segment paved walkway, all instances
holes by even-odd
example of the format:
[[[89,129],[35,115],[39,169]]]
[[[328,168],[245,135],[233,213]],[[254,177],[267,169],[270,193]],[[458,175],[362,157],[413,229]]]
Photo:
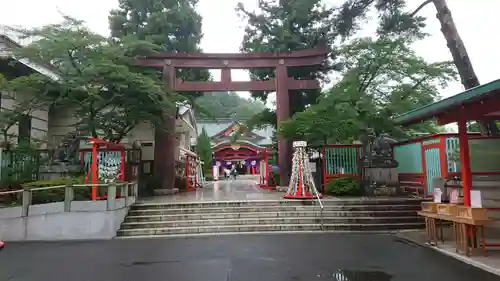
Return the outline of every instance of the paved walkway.
[[[469,257],[462,254],[456,253],[456,249],[452,231],[450,228],[444,230],[445,243],[439,243],[438,246],[431,246],[427,245],[427,236],[425,231],[421,231],[403,232],[396,235],[399,237],[405,239],[422,246],[426,247],[464,262],[493,273],[499,275],[498,279],[500,280],[500,251],[499,247],[487,248],[487,256],[483,256],[481,252],[477,250]],[[498,236],[493,236],[493,239],[487,239],[488,243],[499,244]]]
[[[261,189],[255,182],[259,178],[254,176],[241,176],[234,180],[220,180],[209,184],[192,192],[181,193],[173,195],[163,196],[158,196],[149,198],[141,199],[140,202],[188,202],[211,201],[224,201],[247,200],[272,200],[281,199],[283,195],[281,192],[271,191]]]
[[[361,281],[417,281],[428,280],[451,281],[468,281],[472,280],[489,281],[499,280],[497,276],[466,265],[461,262],[425,248],[405,243],[391,235],[355,234],[317,234],[277,235],[249,235],[137,240],[118,240],[86,242],[28,243],[10,243],[0,254],[0,281],[146,281],[292,281],[296,280]]]
[[[225,179],[209,183],[203,188],[199,188],[192,192],[179,193],[174,195],[158,196],[140,199],[139,202],[155,203],[153,202],[166,203],[205,202],[216,201],[240,201],[263,200],[287,200],[283,198],[285,192],[281,192],[261,189],[258,185],[258,176],[246,175],[238,176],[237,180]],[[349,199],[346,197],[341,197],[323,196],[322,201],[329,201],[342,200]],[[398,199],[394,197],[366,197],[362,199],[367,199],[371,200],[375,199],[379,201]],[[353,197],[352,200],[359,200],[361,197]]]

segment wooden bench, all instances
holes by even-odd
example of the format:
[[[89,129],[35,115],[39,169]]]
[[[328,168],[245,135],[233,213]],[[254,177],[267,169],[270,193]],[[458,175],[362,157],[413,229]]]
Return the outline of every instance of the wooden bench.
[[[484,226],[493,222],[489,219],[484,219],[478,220],[462,218],[450,215],[446,215],[423,211],[419,211],[418,214],[426,219],[426,230],[429,242],[438,244],[438,239],[444,242],[443,232],[441,227],[440,236],[439,238],[437,229],[438,221],[447,221],[453,223],[453,229],[456,251],[458,254],[461,250],[465,255],[469,256],[474,248],[474,243],[470,243],[470,241],[476,241],[477,237],[477,230],[481,230],[480,245],[484,257],[486,254],[486,240],[484,230]]]

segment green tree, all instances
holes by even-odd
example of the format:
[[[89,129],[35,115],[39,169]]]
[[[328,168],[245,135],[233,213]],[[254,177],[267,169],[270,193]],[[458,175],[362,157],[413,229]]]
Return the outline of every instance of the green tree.
[[[167,52],[201,52],[199,45],[203,36],[202,29],[202,19],[196,10],[196,6],[199,0],[151,0],[147,1],[125,0],[119,0],[119,8],[111,11],[109,17],[109,25],[112,38],[124,38],[133,36],[141,40],[148,41],[160,47],[161,50]],[[210,77],[208,70],[198,69],[179,69],[176,76],[186,81],[201,81],[208,80]],[[191,101],[199,95],[186,95]]]
[[[203,168],[204,174],[210,174],[210,172],[212,168],[212,148],[211,141],[207,133],[203,127],[201,134],[197,137],[196,151],[198,155],[203,162]]]
[[[205,112],[196,111],[197,117],[204,118],[212,118],[216,119],[223,118],[232,118],[236,120],[249,120],[255,115],[261,113],[265,107],[263,103],[259,101],[244,98],[233,92],[215,92],[211,93],[206,93],[202,96],[197,98],[195,102],[199,108],[203,108]]]
[[[409,30],[414,34],[424,35],[421,30],[425,25],[425,18],[418,15],[419,11],[428,5],[433,4],[437,12],[436,17],[440,23],[442,33],[446,41],[462,83],[465,89],[469,89],[481,85],[475,72],[464,43],[459,33],[446,0],[422,0],[422,3],[413,11],[407,9],[406,4],[408,0],[346,0],[342,6],[336,22],[344,22],[342,33],[346,35],[350,33],[364,21],[371,7],[375,7],[380,15],[380,23],[379,34],[398,34],[403,31],[407,32]],[[500,131],[495,121],[479,121],[482,134],[498,135]]]
[[[28,96],[42,98],[54,108],[69,108],[79,120],[75,125],[80,132],[112,141],[118,142],[138,123],[146,120],[158,125],[162,121],[159,117],[163,112],[174,111],[173,96],[169,101],[165,98],[162,86],[156,77],[139,72],[133,64],[137,56],[153,52],[156,46],[147,42],[128,37],[121,40],[106,38],[87,29],[82,21],[65,16],[62,23],[46,25],[40,28],[26,29],[14,29],[24,37],[37,38],[32,43],[22,48],[12,50],[17,59],[26,59],[34,63],[50,67],[57,76],[52,78],[36,73],[26,77],[21,77],[10,81]]]
[[[261,0],[257,11],[249,11],[240,3],[237,9],[247,21],[244,38],[240,49],[244,52],[285,52],[318,47],[334,48],[338,35],[334,20],[335,9],[325,7],[320,0],[295,0],[291,1],[269,0]],[[315,103],[320,95],[320,90],[312,90],[308,91],[298,91],[290,93],[290,106],[291,114],[302,111],[308,106]],[[289,76],[298,79],[315,79],[326,80],[326,74],[333,69],[332,60],[327,60],[324,65],[316,68],[292,68],[288,70]],[[272,69],[254,69],[250,71],[251,80],[265,80],[275,75]],[[275,115],[266,110],[259,118],[253,119],[276,125]],[[255,92],[251,95],[265,102],[269,93],[259,92]],[[331,52],[331,58],[335,58],[335,53]]]
[[[322,143],[351,142],[358,139],[364,130],[368,127],[374,129],[376,133],[388,133],[397,138],[406,138],[411,131],[422,132],[437,132],[437,127],[431,123],[424,123],[410,128],[405,131],[400,127],[395,125],[392,120],[394,116],[433,102],[439,98],[439,88],[455,78],[455,71],[452,62],[427,63],[410,49],[404,39],[397,40],[385,38],[375,40],[368,38],[362,38],[344,46],[340,51],[339,60],[346,70],[342,72],[342,79],[326,92],[317,104],[296,115],[282,126],[280,133],[289,138],[306,140],[312,143]]]

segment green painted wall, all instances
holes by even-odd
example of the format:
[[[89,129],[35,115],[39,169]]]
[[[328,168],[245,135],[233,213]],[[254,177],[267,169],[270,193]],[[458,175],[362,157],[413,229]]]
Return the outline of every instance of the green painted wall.
[[[471,172],[500,172],[500,139],[470,139],[469,144],[471,167]],[[447,138],[446,145],[448,172],[460,172],[460,165],[458,152],[459,146],[459,140],[455,137]]]
[[[422,165],[421,142],[417,143],[412,143],[401,145],[395,146],[394,151],[394,158],[399,164],[396,170],[399,173],[422,173],[423,171]]]

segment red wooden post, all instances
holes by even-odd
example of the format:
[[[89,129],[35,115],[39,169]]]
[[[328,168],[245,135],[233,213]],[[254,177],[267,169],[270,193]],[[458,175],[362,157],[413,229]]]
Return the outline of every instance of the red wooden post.
[[[120,150],[121,166],[120,165],[121,172],[120,179],[121,181],[125,181],[125,165],[126,161],[125,156],[125,150],[123,149]]]
[[[165,121],[163,127],[158,126],[155,131],[154,160],[155,158],[154,167],[155,175],[161,179],[161,189],[172,189],[175,185],[175,160],[174,158],[176,146],[175,127],[176,118],[175,113],[171,112],[172,113],[166,113],[163,117]],[[175,68],[171,65],[166,64],[162,60],[163,66],[163,77],[167,91],[174,91],[175,75]]]
[[[287,69],[284,65],[280,65],[276,67],[275,75],[276,77],[276,102],[277,110],[276,110],[278,129],[279,130],[281,123],[285,121],[290,118],[290,110],[288,90],[287,81],[288,76]],[[280,186],[288,186],[290,178],[291,172],[291,159],[290,154],[291,150],[289,141],[283,136],[279,136],[278,141],[278,163],[280,171]]]
[[[265,186],[269,186],[269,158],[268,151],[266,148],[265,157]]]
[[[92,185],[93,183],[92,190],[92,199],[94,202],[97,198],[97,185],[96,187],[97,181],[97,146],[98,144],[94,141],[92,141],[92,156],[91,169]]]
[[[322,163],[323,163],[322,167],[323,179],[323,191],[322,189],[323,194],[326,194],[327,190],[326,191],[327,181],[327,174],[326,151],[326,146],[323,146],[322,150],[321,159]]]
[[[422,170],[423,181],[423,185],[424,197],[426,197],[429,195],[428,184],[427,174],[426,169],[427,169],[425,153],[425,149],[422,141],[420,141],[421,151],[422,166],[423,172]],[[432,190],[431,192],[433,192]]]
[[[448,176],[448,164],[446,152],[446,136],[441,135],[440,137],[439,135],[440,144],[439,142],[440,156],[440,164],[441,174],[443,178],[447,178]]]
[[[198,185],[198,174],[199,176],[198,169],[199,165],[201,165],[199,159],[195,159],[195,163],[194,170],[195,174],[194,175],[194,187],[196,188]]]
[[[190,174],[189,167],[189,157],[187,154],[186,156],[185,173],[186,189],[189,190],[191,189],[189,178]]]
[[[470,197],[470,192],[472,188],[472,181],[470,163],[469,145],[468,140],[466,120],[460,120],[458,121],[459,141],[460,153],[461,173],[461,177],[463,186],[464,200],[464,206],[470,206],[471,202]]]

